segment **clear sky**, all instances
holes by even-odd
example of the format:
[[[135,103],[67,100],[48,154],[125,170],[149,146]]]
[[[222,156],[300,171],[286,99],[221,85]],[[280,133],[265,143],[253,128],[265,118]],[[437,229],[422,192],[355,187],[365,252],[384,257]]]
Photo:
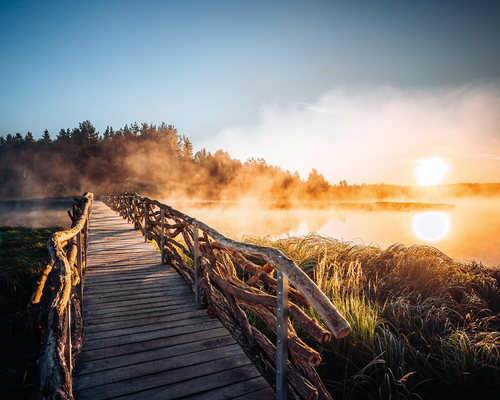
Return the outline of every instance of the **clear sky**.
[[[213,152],[221,148],[236,158],[260,157],[306,177],[311,168],[319,169],[332,184],[344,179],[350,182],[414,184],[413,170],[421,158],[441,157],[450,166],[444,183],[471,181],[500,181],[500,1],[270,1],[42,1],[0,1],[0,6],[0,136],[31,131],[37,139],[47,128],[54,138],[61,128],[73,128],[88,118],[101,133],[109,124],[116,129],[135,121],[159,124],[163,121],[176,126],[180,134],[189,137],[197,150],[204,147]]]

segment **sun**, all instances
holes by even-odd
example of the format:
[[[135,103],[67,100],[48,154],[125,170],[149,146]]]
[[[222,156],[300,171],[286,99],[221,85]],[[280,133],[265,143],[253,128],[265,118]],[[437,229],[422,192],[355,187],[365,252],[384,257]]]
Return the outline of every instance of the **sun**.
[[[448,164],[440,157],[433,157],[431,158],[420,159],[416,161],[416,165],[414,171],[417,183],[420,186],[427,186],[440,184],[443,180],[445,176],[448,172],[449,168]]]

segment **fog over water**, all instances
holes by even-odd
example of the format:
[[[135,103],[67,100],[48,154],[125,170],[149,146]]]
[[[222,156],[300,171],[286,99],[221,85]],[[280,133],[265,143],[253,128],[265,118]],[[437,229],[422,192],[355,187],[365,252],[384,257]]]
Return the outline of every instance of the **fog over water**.
[[[436,247],[448,255],[460,261],[469,261],[474,260],[488,266],[500,266],[500,201],[499,197],[485,198],[477,197],[472,199],[454,199],[447,202],[455,205],[454,209],[414,211],[371,211],[338,209],[332,206],[321,209],[295,208],[286,210],[265,208],[263,204],[250,200],[237,202],[192,202],[161,200],[162,203],[170,205],[184,213],[206,223],[228,237],[239,238],[245,235],[281,237],[306,235],[310,232],[357,244],[376,245],[384,249],[395,243],[402,243],[407,246],[421,244]],[[67,213],[72,204],[72,199],[60,199],[52,203],[38,201],[0,202],[0,226],[61,226],[68,229],[71,223]]]
[[[191,206],[187,203],[174,205],[180,210],[206,223],[225,235],[236,238],[247,235],[280,237],[287,236],[305,235],[310,232],[357,244],[374,245],[385,248],[395,243],[402,243],[407,246],[418,244],[436,247],[448,255],[460,261],[469,261],[474,260],[488,266],[500,266],[500,200],[496,198],[475,198],[470,200],[453,199],[454,209],[433,211],[375,211],[327,209],[315,210],[308,209],[272,210],[260,208],[250,203],[242,206],[230,205],[223,208],[215,206],[199,208]]]
[[[66,229],[71,228],[71,221],[67,212],[71,209],[74,202],[72,198],[59,198],[55,199],[20,200],[14,201],[0,201],[0,226],[18,226],[41,227],[47,227],[60,226]]]

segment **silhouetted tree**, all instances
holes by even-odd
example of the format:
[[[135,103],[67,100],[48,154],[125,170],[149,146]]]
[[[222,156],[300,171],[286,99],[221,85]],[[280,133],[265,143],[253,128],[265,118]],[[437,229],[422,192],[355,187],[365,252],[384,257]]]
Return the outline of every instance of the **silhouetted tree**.
[[[26,135],[25,136],[24,141],[27,143],[34,143],[35,141],[32,133],[28,131]]]
[[[51,142],[52,140],[49,133],[47,129],[45,129],[42,137],[42,140],[46,142]]]

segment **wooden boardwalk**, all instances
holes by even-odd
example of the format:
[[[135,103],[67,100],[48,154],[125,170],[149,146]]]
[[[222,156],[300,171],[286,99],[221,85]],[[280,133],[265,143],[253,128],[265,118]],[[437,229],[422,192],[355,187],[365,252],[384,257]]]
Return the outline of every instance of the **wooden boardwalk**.
[[[115,398],[140,399],[256,399],[263,400],[275,398],[275,394],[219,321],[208,317],[205,311],[196,311],[193,292],[172,267],[160,265],[160,256],[152,244],[144,242],[144,237],[122,218],[101,202],[95,201],[91,223],[86,277],[83,302],[83,310],[85,339],[83,350],[78,358],[73,375],[75,400],[90,399],[94,400]]]

